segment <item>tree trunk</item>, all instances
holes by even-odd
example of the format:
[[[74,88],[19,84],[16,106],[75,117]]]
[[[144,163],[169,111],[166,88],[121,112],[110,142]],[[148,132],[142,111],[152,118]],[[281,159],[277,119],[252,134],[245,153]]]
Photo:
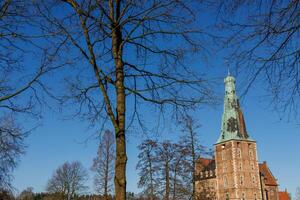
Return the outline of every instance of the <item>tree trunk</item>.
[[[116,200],[126,200],[126,165],[127,161],[126,148],[125,125],[125,108],[126,104],[125,99],[124,74],[124,64],[122,60],[122,37],[121,28],[119,24],[120,8],[120,1],[118,0],[114,1],[110,0],[110,16],[113,20],[111,25],[112,29],[112,50],[116,71],[116,77],[115,86],[116,92],[117,110],[116,117],[117,127],[115,127],[116,139],[116,151],[115,174],[115,181],[114,179],[115,186],[115,190]]]
[[[166,187],[165,196],[165,200],[169,200],[170,187],[170,183],[169,170],[169,163],[167,162],[165,167],[166,179]]]
[[[173,190],[173,200],[176,200],[176,191],[177,187],[176,189],[177,179],[177,170],[175,166],[174,175],[174,181],[173,185],[174,183]]]
[[[195,150],[194,143],[194,136],[192,131],[191,133],[191,144],[192,148],[191,146],[192,150],[192,169],[193,167],[192,172],[192,195],[191,199],[194,200],[195,200],[195,182],[196,170],[195,172],[196,162],[195,164],[196,160]]]
[[[148,153],[147,157],[148,156],[149,165],[150,177],[150,185],[151,183],[150,190],[150,200],[154,200],[154,188],[152,169],[152,164],[150,155]]]
[[[127,161],[126,148],[125,125],[125,96],[124,79],[123,64],[120,58],[116,58],[115,60],[116,66],[116,85],[117,107],[117,120],[118,126],[115,130],[116,136],[116,151],[115,174],[115,190],[116,200],[125,200],[126,198],[126,165]]]
[[[110,142],[106,141],[106,161],[105,166],[106,164],[105,169],[105,178],[104,182],[105,180],[104,187],[104,196],[105,200],[108,200],[108,182],[109,176],[108,178],[109,174],[109,164],[110,154],[109,150],[110,146],[107,144]]]

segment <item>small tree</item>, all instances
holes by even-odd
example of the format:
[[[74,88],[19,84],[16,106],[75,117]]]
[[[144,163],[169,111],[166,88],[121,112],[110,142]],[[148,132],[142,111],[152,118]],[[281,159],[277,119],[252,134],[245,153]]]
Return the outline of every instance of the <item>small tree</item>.
[[[34,200],[34,196],[35,196],[33,192],[33,188],[31,187],[29,187],[27,188],[21,192],[17,199],[20,200]]]
[[[156,152],[156,155],[159,163],[160,169],[160,175],[161,189],[163,192],[163,198],[164,200],[168,200],[170,199],[172,184],[172,167],[171,169],[172,163],[175,157],[174,152],[175,152],[173,143],[172,143],[169,141],[163,141],[159,146],[159,147]]]
[[[24,149],[25,147],[23,142],[24,140],[25,135],[22,133],[20,128],[15,124],[15,120],[10,116],[0,117],[0,189],[4,190],[6,189],[10,189],[11,187],[11,181],[12,177],[11,174],[12,170],[16,167],[20,156],[24,153]]]
[[[300,187],[297,187],[296,189],[295,200],[300,200]]]
[[[103,195],[104,195],[105,200],[109,200],[109,194],[111,191],[113,183],[114,172],[115,150],[115,138],[112,132],[108,130],[103,134],[103,135],[100,142],[97,154],[97,157],[94,159],[92,169],[96,174],[94,181],[94,185],[96,189],[96,191]]]
[[[143,141],[138,147],[138,148],[140,152],[138,156],[139,161],[138,162],[136,168],[139,172],[139,180],[138,185],[139,187],[144,189],[143,194],[149,198],[149,200],[154,200],[156,199],[156,195],[158,191],[159,186],[158,175],[158,171],[159,169],[157,156],[155,155],[155,151],[157,151],[158,145],[157,141],[151,140],[150,139]]]
[[[85,182],[86,182],[88,176],[87,172],[83,167],[81,163],[77,161],[70,163],[66,162],[56,170],[51,178],[48,182],[46,190],[50,193],[54,194],[58,194],[59,198],[70,200],[75,198],[74,197],[87,189],[87,186],[85,186]]]
[[[191,195],[189,191],[190,191],[191,186],[190,181],[191,183],[190,175],[189,177],[190,172],[188,168],[190,163],[188,161],[190,154],[190,149],[182,143],[174,143],[173,146],[173,157],[174,157],[171,163],[172,181],[172,187],[173,185],[172,192],[172,198],[173,200],[182,199],[189,199]]]
[[[182,131],[184,135],[181,138],[179,143],[183,146],[186,151],[184,166],[187,173],[188,181],[192,184],[191,199],[194,200],[196,196],[195,192],[196,184],[195,178],[196,176],[195,167],[196,169],[196,162],[200,155],[200,145],[198,141],[197,133],[197,129],[201,126],[190,116],[188,115],[184,115],[181,121]]]
[[[15,199],[11,191],[3,189],[0,188],[0,200],[15,200]]]

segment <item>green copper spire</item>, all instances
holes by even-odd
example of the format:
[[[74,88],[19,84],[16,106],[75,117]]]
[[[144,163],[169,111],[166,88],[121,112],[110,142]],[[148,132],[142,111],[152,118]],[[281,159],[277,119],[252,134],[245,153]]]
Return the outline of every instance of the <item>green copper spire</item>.
[[[228,73],[228,76],[224,79],[225,87],[224,108],[223,116],[222,117],[221,134],[217,142],[218,143],[219,143],[234,139],[241,140],[250,140],[252,141],[249,137],[247,133],[246,127],[241,109],[240,108],[239,102],[238,98],[236,94],[235,82],[235,78]]]

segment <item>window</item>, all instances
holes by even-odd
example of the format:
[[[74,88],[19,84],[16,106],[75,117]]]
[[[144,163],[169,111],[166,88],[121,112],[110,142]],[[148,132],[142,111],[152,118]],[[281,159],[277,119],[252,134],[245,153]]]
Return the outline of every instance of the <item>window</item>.
[[[239,163],[239,170],[242,171],[242,163]]]
[[[266,200],[269,200],[269,197],[268,190],[265,190],[266,198]]]
[[[252,161],[251,165],[251,169],[254,170],[254,163]]]
[[[225,162],[223,165],[223,173],[227,172],[227,164]]]
[[[245,193],[242,193],[242,200],[245,200],[246,198],[246,197]]]
[[[226,188],[228,184],[226,175],[223,180],[224,182],[224,188]]]
[[[249,151],[249,157],[252,158],[253,158],[253,152],[251,148]]]
[[[237,157],[240,158],[242,157],[241,153],[241,149],[239,147],[237,150]]]
[[[254,186],[256,184],[256,180],[255,175],[252,175],[252,182]]]
[[[229,193],[226,193],[226,200],[229,200]]]
[[[225,150],[223,148],[222,153],[222,160],[225,160]]]
[[[241,174],[240,179],[240,185],[244,185],[244,178]]]

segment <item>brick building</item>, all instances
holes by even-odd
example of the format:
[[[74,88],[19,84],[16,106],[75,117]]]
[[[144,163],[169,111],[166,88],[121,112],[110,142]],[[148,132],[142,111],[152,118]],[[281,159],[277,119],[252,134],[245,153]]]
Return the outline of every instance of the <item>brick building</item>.
[[[236,94],[235,83],[235,78],[229,74],[224,80],[225,84],[224,113],[222,117],[221,132],[220,136],[215,145],[215,155],[213,159],[199,159],[196,166],[197,180],[196,185],[196,189],[199,199],[208,200],[232,200],[236,199],[243,200],[282,200],[288,197],[287,192],[279,192],[277,181],[268,167],[266,162],[258,163],[256,141],[250,137],[247,131],[242,111],[240,107],[238,98]]]

